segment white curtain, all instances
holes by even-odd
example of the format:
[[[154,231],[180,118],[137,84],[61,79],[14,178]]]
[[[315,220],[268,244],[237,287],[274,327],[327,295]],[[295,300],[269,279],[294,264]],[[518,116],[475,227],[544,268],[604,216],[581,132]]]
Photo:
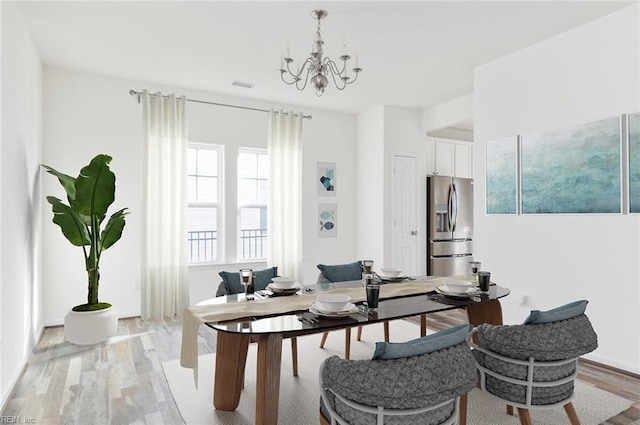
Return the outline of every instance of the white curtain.
[[[143,158],[144,168],[143,219],[142,278],[142,319],[169,317],[183,314],[183,309],[189,305],[188,266],[186,243],[186,170],[187,142],[186,97],[164,96],[160,93],[149,94],[145,89],[142,95],[144,122],[144,148]]]
[[[302,251],[302,124],[303,117],[302,113],[296,114],[291,112],[271,111],[269,117],[269,132],[268,145],[269,167],[268,234],[268,256],[267,261],[270,266],[278,266],[278,273],[282,276],[296,277],[303,284]]]

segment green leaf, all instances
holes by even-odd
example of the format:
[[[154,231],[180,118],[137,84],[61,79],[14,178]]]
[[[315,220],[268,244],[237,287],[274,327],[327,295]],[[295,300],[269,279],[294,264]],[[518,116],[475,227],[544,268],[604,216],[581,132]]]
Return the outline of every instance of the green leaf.
[[[69,206],[65,204],[58,198],[49,195],[46,199],[52,205],[52,209],[54,216],[52,221],[60,227],[65,237],[75,246],[83,246],[90,245],[90,238],[87,228],[84,224],[86,217],[80,215]]]
[[[100,239],[100,247],[99,251],[106,250],[118,241],[121,237],[123,229],[125,225],[125,217],[128,213],[127,208],[123,208],[123,209],[116,212],[111,216],[105,228],[102,232]]]
[[[113,203],[115,195],[115,174],[111,172],[108,165],[112,159],[109,155],[99,154],[91,160],[90,164],[82,168],[80,174],[75,180],[75,198],[71,205],[82,215],[89,215],[104,216],[109,206]]]
[[[49,173],[57,177],[59,181],[65,190],[69,201],[70,202],[75,199],[75,192],[76,194],[75,183],[76,179],[68,175],[61,173],[49,166],[42,164],[42,167]]]

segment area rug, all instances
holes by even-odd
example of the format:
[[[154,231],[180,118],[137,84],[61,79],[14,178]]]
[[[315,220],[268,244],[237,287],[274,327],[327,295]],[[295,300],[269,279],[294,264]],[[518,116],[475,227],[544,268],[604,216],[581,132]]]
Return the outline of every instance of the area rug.
[[[199,390],[195,389],[192,371],[181,367],[178,360],[162,363],[163,369],[173,396],[184,420],[187,425],[253,425],[255,421],[255,399],[256,345],[251,343],[247,360],[245,386],[238,409],[232,413],[213,409],[213,378],[215,366],[215,354],[201,355],[199,361]],[[325,357],[344,354],[344,331],[335,331],[330,333],[324,349],[319,348],[320,334],[298,338],[299,377],[293,377],[291,370],[291,355],[289,342],[285,340],[283,346],[278,425],[315,425],[319,423],[318,408],[319,404],[318,367]],[[633,402],[577,381],[574,404],[582,425],[597,425],[631,406]],[[507,416],[505,406],[475,388],[469,395],[468,425],[519,425],[518,416]],[[353,340],[351,346],[351,359],[369,359],[374,351],[375,341],[382,340],[382,325],[367,325],[363,330],[363,341],[357,342]],[[419,327],[402,319],[390,323],[391,341],[405,341],[419,336]],[[560,425],[569,423],[563,408],[551,410],[530,412],[535,425]]]

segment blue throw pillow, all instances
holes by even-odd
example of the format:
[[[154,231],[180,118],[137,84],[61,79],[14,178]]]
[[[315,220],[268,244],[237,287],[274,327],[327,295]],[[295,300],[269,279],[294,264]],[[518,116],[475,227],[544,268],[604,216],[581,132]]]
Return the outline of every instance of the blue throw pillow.
[[[244,287],[241,282],[240,273],[238,272],[230,272],[222,271],[218,273],[222,279],[228,294],[244,293]],[[262,270],[253,272],[255,277],[255,290],[264,290],[271,281],[272,278],[277,276],[277,267],[272,267]]]
[[[372,359],[393,359],[410,357],[429,353],[456,345],[464,341],[472,329],[472,325],[468,324],[463,324],[429,335],[403,343],[397,343],[377,342],[375,350]]]
[[[329,265],[318,264],[317,267],[328,281],[332,282],[340,282],[345,281],[360,280],[362,277],[361,265],[359,261],[347,264]]]
[[[524,324],[539,324],[555,322],[565,320],[582,315],[585,312],[588,301],[586,300],[580,300],[546,311],[532,310],[527,318],[525,319]]]

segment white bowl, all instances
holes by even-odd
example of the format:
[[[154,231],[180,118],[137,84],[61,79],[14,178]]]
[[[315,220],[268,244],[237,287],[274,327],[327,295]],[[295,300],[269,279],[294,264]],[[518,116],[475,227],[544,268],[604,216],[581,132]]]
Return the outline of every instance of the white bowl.
[[[294,287],[297,281],[296,278],[292,277],[273,277],[272,280],[274,286],[281,289],[288,289]]]
[[[402,269],[396,268],[381,268],[382,275],[386,276],[387,277],[397,277],[401,275]]]
[[[445,280],[444,283],[449,291],[462,293],[467,291],[472,285],[472,283],[468,281],[458,280]]]
[[[323,310],[332,312],[343,311],[345,310],[347,305],[351,299],[351,297],[346,295],[338,294],[322,294],[317,296],[317,300],[321,305]]]

